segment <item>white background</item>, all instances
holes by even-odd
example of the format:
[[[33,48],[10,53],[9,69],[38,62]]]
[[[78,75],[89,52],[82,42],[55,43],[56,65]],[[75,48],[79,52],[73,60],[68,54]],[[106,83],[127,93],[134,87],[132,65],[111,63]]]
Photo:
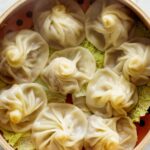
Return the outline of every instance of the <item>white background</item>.
[[[137,6],[138,4],[150,17],[150,0],[131,0],[134,1],[136,4],[137,2]],[[6,11],[8,7],[9,7],[17,1],[18,0],[0,0],[0,15],[2,15],[5,11],[5,9]],[[150,150],[150,145],[149,145],[147,146],[146,146],[144,150]]]
[[[146,13],[150,16],[150,0],[133,0],[131,1],[135,1]],[[149,148],[149,150],[150,150],[150,149]]]

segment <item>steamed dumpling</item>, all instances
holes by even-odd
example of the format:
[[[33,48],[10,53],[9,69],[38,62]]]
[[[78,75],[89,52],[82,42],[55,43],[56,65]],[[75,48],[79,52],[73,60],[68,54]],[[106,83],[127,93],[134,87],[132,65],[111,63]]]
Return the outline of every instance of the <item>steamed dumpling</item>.
[[[47,98],[45,93],[43,89],[39,84],[33,83],[24,83],[26,84],[21,84],[17,85],[17,84],[14,85],[9,89],[2,91],[0,95],[0,127],[4,128],[4,129],[16,132],[25,132],[31,129],[31,127],[34,121],[38,115],[40,111],[44,108],[47,102]]]
[[[74,46],[77,46],[81,44],[85,37],[84,22],[85,17],[83,12],[79,5],[73,0],[45,0],[43,1],[39,1],[36,7],[34,12],[35,12],[34,18],[35,30],[39,32],[49,44],[52,48],[59,49],[66,48]]]
[[[114,47],[118,46],[128,39],[130,30],[131,30],[133,24],[133,20],[132,19],[129,15],[131,14],[129,10],[119,3],[116,3],[116,1],[110,0],[96,0],[95,3],[92,4],[88,10],[86,14],[86,24],[85,22],[86,28],[86,38],[98,49],[102,51],[104,51],[110,47]]]
[[[136,128],[131,119],[127,117],[119,117],[107,119],[104,119],[98,116],[92,115],[94,116],[90,116],[88,121],[89,123],[87,133],[85,139],[85,146],[86,150],[133,150],[136,144],[137,140],[137,135]]]
[[[103,117],[109,117],[123,115],[127,115],[127,111],[128,112],[136,105],[138,98],[136,88],[133,84],[127,81],[122,75],[120,76],[111,70],[107,68],[99,70],[98,70],[91,81],[89,83],[87,89],[86,99],[86,103],[92,112]]]
[[[33,140],[35,143],[37,150],[82,150],[83,143],[85,134],[86,134],[87,129],[87,125],[88,125],[86,117],[81,110],[73,105],[69,104],[68,104],[51,103],[40,114],[37,119],[34,123],[32,129],[32,136]]]
[[[38,76],[46,64],[48,60],[49,53],[49,49],[48,45],[39,34],[33,31],[29,30],[20,30],[22,31],[10,33],[6,35],[2,43],[0,54],[0,75],[1,79],[7,83],[11,84],[16,82],[18,83],[27,82],[31,82],[35,80]]]
[[[96,63],[94,58],[90,52],[86,49],[81,47],[73,47],[75,48],[70,48],[60,51],[55,52],[51,57],[49,61],[49,63],[44,70],[43,69],[42,76],[43,80],[47,83],[50,89],[56,92],[58,92],[64,94],[64,95],[73,93],[80,92],[80,91],[85,84],[87,84],[94,74],[96,69]]]
[[[128,80],[132,82],[137,85],[142,85],[147,83],[150,79],[150,60],[149,62],[150,56],[150,45],[149,40],[145,39],[140,39],[140,40],[132,42],[128,42],[124,43],[118,48],[112,49],[107,52],[106,51],[105,60],[105,66],[112,68],[119,73],[123,73],[123,74],[126,78]]]

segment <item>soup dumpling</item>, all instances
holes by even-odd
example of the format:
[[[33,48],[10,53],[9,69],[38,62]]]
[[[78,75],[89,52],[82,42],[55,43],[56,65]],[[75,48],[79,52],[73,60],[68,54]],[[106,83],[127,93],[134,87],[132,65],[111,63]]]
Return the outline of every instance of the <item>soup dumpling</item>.
[[[123,74],[126,78],[128,80],[132,82],[137,85],[143,85],[149,82],[150,78],[150,60],[149,62],[150,54],[150,44],[148,39],[144,39],[140,38],[140,39],[130,42],[123,43],[120,47],[112,49],[106,52],[105,59],[105,66],[111,68],[115,71],[119,73],[123,73]]]
[[[137,93],[136,86],[129,82],[121,75],[119,75],[111,70],[111,69],[106,68],[104,69],[98,70],[95,74],[93,78],[89,83],[87,88],[86,99],[86,103],[90,110],[97,115],[99,115],[103,117],[110,117],[114,116],[127,115],[127,112],[131,111],[132,108],[136,105],[138,98]]]
[[[136,144],[137,140],[137,135],[136,128],[131,119],[127,117],[116,117],[108,119],[104,119],[99,116],[98,116],[93,115],[88,118],[88,128],[87,133],[85,137],[85,149],[88,150],[129,150],[133,150]]]
[[[0,95],[0,127],[1,127],[7,130],[17,132],[25,132],[30,130],[33,123],[36,118],[41,110],[46,106],[47,102],[47,98],[42,86],[36,83],[26,83],[22,84],[16,84],[14,85],[9,89],[2,91]]]
[[[85,15],[79,5],[73,0],[49,0],[45,0],[43,1],[39,1],[36,6],[35,9],[34,14],[34,18],[35,30],[39,32],[49,44],[52,48],[58,49],[69,48],[67,47],[77,46],[81,44],[85,37],[84,24]]]
[[[75,93],[80,91],[84,85],[88,83],[89,81],[93,76],[96,70],[96,64],[95,60],[93,56],[87,49],[80,47],[73,47],[75,48],[70,48],[63,50],[55,52],[50,58],[48,65],[45,68],[42,73],[42,77],[45,82],[46,83],[47,83],[50,89],[56,92],[58,92],[64,94],[64,95],[69,94]]]
[[[82,150],[82,149],[84,142],[84,137],[86,133],[87,129],[87,125],[88,125],[86,117],[82,111],[74,105],[68,104],[50,103],[40,114],[37,119],[34,123],[32,129],[32,138],[36,146],[37,150],[63,150]]]
[[[110,0],[96,0],[90,7],[87,12],[86,15],[86,24],[85,22],[86,30],[86,37],[95,47],[101,51],[104,51],[111,47],[115,47],[120,45],[121,44],[129,38],[129,32],[131,31],[133,24],[133,20],[130,16],[131,14],[129,10],[124,6],[119,3],[116,3],[116,1]]]
[[[33,82],[39,75],[41,71],[47,63],[49,55],[49,49],[48,45],[41,36],[37,33],[33,31],[29,30],[22,30],[20,31],[7,34],[2,42],[0,54],[0,76],[3,81],[10,84],[14,83]]]

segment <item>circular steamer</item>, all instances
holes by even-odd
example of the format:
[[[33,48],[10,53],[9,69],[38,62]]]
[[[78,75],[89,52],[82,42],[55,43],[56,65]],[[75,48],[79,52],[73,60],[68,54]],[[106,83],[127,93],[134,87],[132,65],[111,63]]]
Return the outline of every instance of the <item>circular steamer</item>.
[[[0,17],[0,39],[2,39],[4,35],[10,32],[19,30],[27,28],[29,29],[33,29],[32,14],[33,7],[36,0],[17,0],[17,2],[13,5],[1,16]],[[136,146],[134,150],[140,150],[149,142],[150,138],[150,125],[149,127],[150,121],[150,114],[148,114],[140,119],[142,120],[142,121],[145,125],[143,128],[142,125],[136,124],[137,128],[138,136],[138,141]],[[150,28],[150,18],[136,5],[130,0],[115,0],[120,2],[125,5],[133,11],[145,25],[149,30]],[[0,137],[0,148],[7,150],[13,150],[13,149],[5,140],[1,134]],[[79,2],[84,10],[86,10],[87,4],[88,6],[90,0],[84,0]]]

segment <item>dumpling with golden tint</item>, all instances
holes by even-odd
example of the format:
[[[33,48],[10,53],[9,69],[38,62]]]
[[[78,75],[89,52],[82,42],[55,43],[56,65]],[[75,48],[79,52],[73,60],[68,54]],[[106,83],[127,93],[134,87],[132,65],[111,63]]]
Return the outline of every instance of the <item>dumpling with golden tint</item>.
[[[2,91],[0,95],[0,127],[10,131],[19,132],[25,132],[30,130],[33,123],[36,118],[42,109],[46,106],[47,102],[47,98],[42,86],[36,83],[25,83],[23,84],[16,84],[14,85],[9,89]]]
[[[85,16],[82,10],[75,0],[45,0],[43,1],[38,1],[38,2],[35,7],[34,14],[34,20],[35,30],[39,32],[49,44],[50,46],[51,47],[57,49],[61,49],[80,45],[84,39],[85,38],[85,34],[84,25]]]
[[[40,114],[34,123],[32,129],[32,138],[36,146],[37,150],[82,150],[82,148],[84,143],[84,139],[87,129],[88,123],[85,115],[84,114],[80,109],[75,106],[70,104],[50,103]]]
[[[10,84],[15,83],[33,82],[39,75],[41,71],[47,63],[49,55],[49,49],[48,45],[40,35],[34,31],[28,30],[21,30],[21,31],[10,33],[4,37],[4,39],[2,42],[0,54],[0,78],[5,82]]]
[[[129,38],[129,32],[131,31],[133,24],[134,21],[133,20],[130,16],[131,16],[131,12],[123,5],[118,2],[118,4],[116,1],[112,0],[96,0],[89,8],[86,14],[86,20],[85,24],[86,28],[86,37],[98,50],[103,51],[104,51],[111,47],[115,47],[118,46],[124,42]]]
[[[87,88],[86,97],[86,103],[89,109],[94,113],[103,117],[108,117],[124,115],[125,116],[126,116],[128,111],[129,113],[136,104],[137,104],[138,98],[136,87],[136,86],[131,83],[125,79],[122,75],[119,75],[110,69],[108,68],[103,68],[105,69],[101,69],[96,72],[93,78],[89,83]]]
[[[74,48],[70,48],[56,52],[51,56],[47,66],[45,68],[42,73],[42,79],[47,83],[49,87],[52,91],[57,92],[64,94],[64,95],[69,94],[80,92],[80,91],[84,85],[88,83],[89,81],[93,76],[96,70],[96,64],[95,60],[93,56],[87,49],[80,47],[72,47]]]
[[[150,54],[150,40],[141,38],[129,42],[123,43],[120,47],[111,49],[110,50],[106,52],[105,59],[105,66],[110,68],[117,72],[118,73],[123,73],[126,79],[132,82],[136,85],[143,85],[149,82],[150,80],[150,60],[149,62]]]
[[[88,122],[88,128],[87,133],[85,137],[85,149],[88,150],[133,150],[136,144],[137,140],[137,135],[136,128],[131,119],[127,117],[117,117],[108,119],[104,119],[98,116],[93,115],[89,117]]]

